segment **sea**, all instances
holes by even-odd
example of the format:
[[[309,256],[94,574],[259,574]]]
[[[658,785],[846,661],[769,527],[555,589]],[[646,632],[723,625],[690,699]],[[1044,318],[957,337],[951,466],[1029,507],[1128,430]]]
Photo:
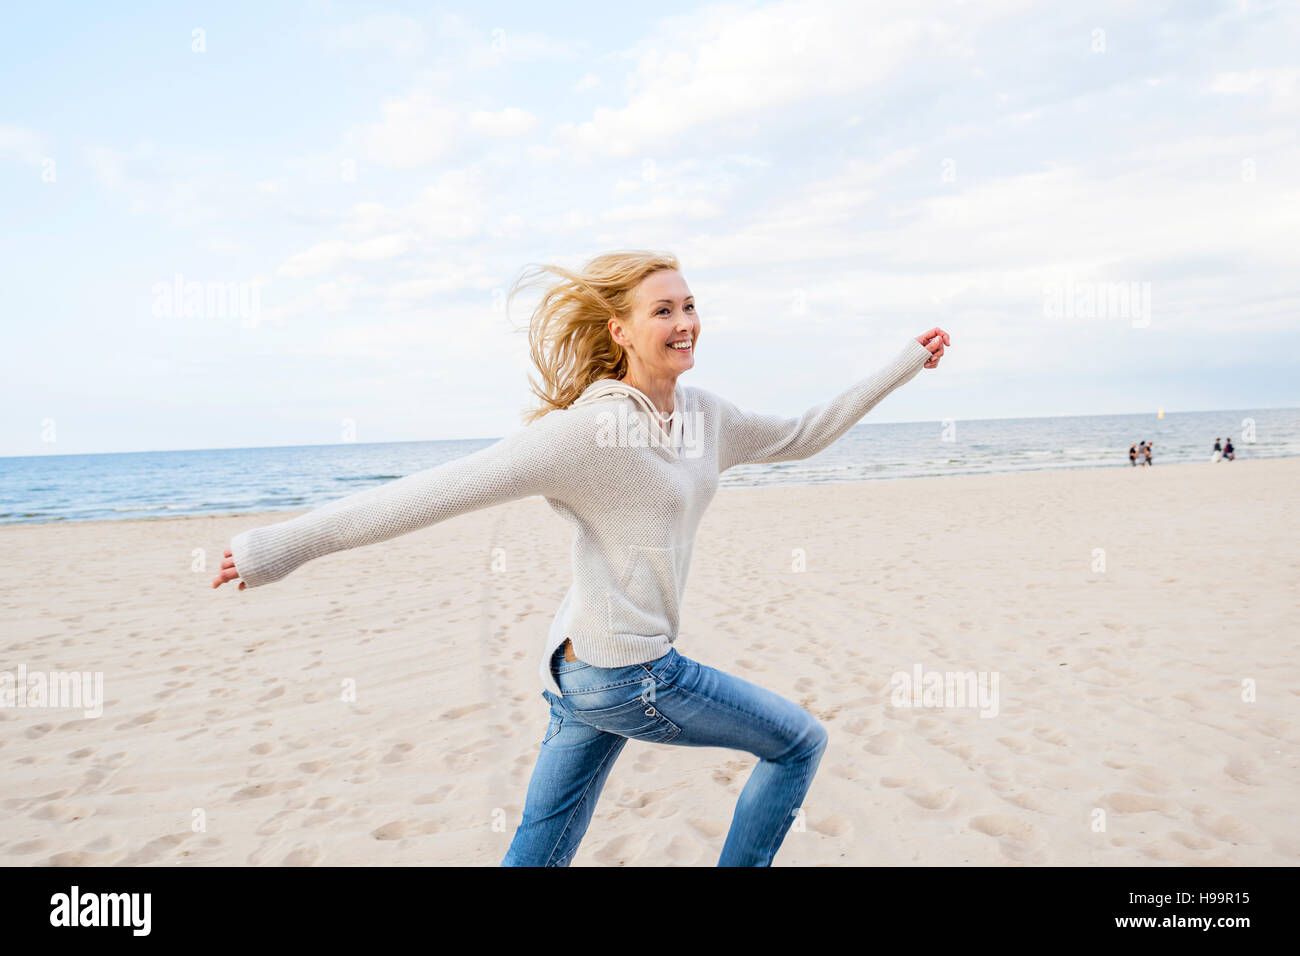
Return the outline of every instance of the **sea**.
[[[0,458],[0,524],[105,520],[309,509],[360,490],[451,461],[496,443],[497,437],[484,439],[62,455]],[[1226,468],[1254,459],[1300,456],[1300,409],[1287,408],[999,419],[858,424],[825,450],[803,461],[737,466],[720,476],[719,488],[823,484],[917,477],[1099,468],[1129,468],[1128,447],[1142,440],[1153,443],[1152,467],[1180,463],[1210,463],[1215,438],[1232,437],[1237,460],[1211,465]]]

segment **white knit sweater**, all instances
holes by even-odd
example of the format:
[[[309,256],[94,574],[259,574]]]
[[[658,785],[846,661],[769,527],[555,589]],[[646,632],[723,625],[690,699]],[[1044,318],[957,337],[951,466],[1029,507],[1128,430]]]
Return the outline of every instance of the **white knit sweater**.
[[[599,667],[616,667],[655,660],[668,652],[675,639],[697,526],[717,487],[719,473],[739,464],[803,460],[828,447],[892,391],[913,378],[932,354],[924,345],[912,339],[884,368],[796,418],[747,413],[708,391],[677,384],[668,435],[658,430],[653,402],[637,389],[613,378],[594,382],[570,408],[554,411],[479,452],[340,499],[290,520],[244,531],[230,544],[236,569],[249,589],[279,580],[306,562],[329,553],[387,540],[474,510],[538,494],[574,526],[572,581],[547,635],[539,668],[543,686],[562,697],[548,663],[554,651],[570,637],[577,657]]]

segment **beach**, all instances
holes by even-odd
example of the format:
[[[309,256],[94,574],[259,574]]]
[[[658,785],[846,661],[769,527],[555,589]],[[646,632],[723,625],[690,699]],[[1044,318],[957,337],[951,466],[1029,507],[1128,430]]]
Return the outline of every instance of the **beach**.
[[[775,865],[1296,865],[1300,676],[1295,625],[1300,604],[1300,458],[1166,465],[1157,465],[720,490],[699,527],[676,648],[682,654],[769,688],[807,707],[829,729],[830,744],[800,815],[776,857]],[[323,556],[276,584],[243,591],[209,587],[231,535],[295,512],[1,526],[0,671],[103,673],[102,715],[54,707],[0,707],[0,861],[8,865],[498,865],[510,843],[548,717],[537,676],[539,648],[570,579],[570,527],[537,496],[460,517],[372,547]],[[630,742],[614,767],[574,865],[714,865],[753,757],[745,753]],[[916,674],[972,674],[996,695],[979,706],[898,692]]]

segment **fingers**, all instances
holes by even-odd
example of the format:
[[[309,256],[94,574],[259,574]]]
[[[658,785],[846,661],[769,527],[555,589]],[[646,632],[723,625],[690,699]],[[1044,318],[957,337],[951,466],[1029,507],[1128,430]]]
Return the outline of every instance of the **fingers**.
[[[936,368],[940,359],[944,354],[945,346],[951,344],[949,334],[940,328],[936,327],[920,335],[917,340],[932,352],[931,357],[922,367],[927,368]]]
[[[234,566],[233,561],[228,559],[223,562],[222,567],[218,575],[213,580],[212,587],[215,588],[228,581],[234,580],[239,578],[239,572]],[[244,582],[240,581],[240,589],[244,588]]]

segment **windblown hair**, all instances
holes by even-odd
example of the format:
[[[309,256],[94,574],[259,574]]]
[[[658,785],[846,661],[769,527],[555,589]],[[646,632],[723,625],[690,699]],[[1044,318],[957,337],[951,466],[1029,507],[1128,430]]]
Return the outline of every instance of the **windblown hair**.
[[[679,270],[679,262],[673,254],[636,250],[600,254],[575,271],[556,265],[531,265],[513,286],[506,304],[522,286],[533,285],[547,275],[558,277],[548,285],[532,315],[528,326],[531,360],[543,379],[539,384],[529,375],[530,390],[541,399],[541,406],[524,412],[523,419],[528,425],[554,410],[568,408],[592,382],[604,378],[622,378],[628,370],[627,352],[613,340],[607,324],[612,317],[627,321],[632,314],[634,288],[647,276],[661,270]]]

